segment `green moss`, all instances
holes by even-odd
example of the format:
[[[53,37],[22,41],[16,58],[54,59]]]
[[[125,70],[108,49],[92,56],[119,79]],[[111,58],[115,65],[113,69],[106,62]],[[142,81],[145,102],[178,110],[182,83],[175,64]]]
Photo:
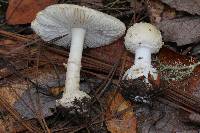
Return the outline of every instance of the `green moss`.
[[[195,63],[190,65],[184,65],[177,63],[177,65],[169,65],[163,64],[159,62],[159,66],[158,71],[162,74],[161,79],[169,81],[180,80],[182,80],[191,75],[195,67],[200,64],[200,62]]]

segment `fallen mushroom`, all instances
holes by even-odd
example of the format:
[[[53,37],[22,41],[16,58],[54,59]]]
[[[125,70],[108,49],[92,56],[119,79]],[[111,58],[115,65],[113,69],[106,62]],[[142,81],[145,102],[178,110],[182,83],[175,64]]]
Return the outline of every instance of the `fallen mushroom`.
[[[131,68],[126,71],[123,77],[123,79],[129,80],[130,79],[136,79],[140,77],[144,76],[145,79],[143,80],[147,83],[149,83],[148,79],[149,73],[153,78],[155,81],[157,78],[157,72],[155,68],[151,65],[151,54],[153,53],[157,53],[162,46],[163,45],[162,38],[160,31],[154,26],[148,23],[146,23],[140,22],[142,23],[137,23],[135,24],[129,28],[125,37],[125,45],[128,50],[133,53],[135,53],[135,59],[134,64]]]
[[[90,96],[84,92],[79,90],[79,89],[81,62],[83,48],[89,47],[90,48],[94,47],[99,47],[105,45],[107,45],[121,37],[124,33],[126,29],[124,23],[117,19],[111,16],[95,10],[84,7],[79,6],[70,4],[57,4],[48,7],[38,13],[35,20],[31,24],[31,26],[36,33],[45,41],[49,41],[59,37],[64,36],[60,39],[55,41],[54,43],[60,46],[66,46],[64,47],[70,46],[70,41],[71,43],[70,52],[67,65],[66,64],[67,70],[65,83],[65,87],[63,97],[58,101],[62,106],[69,107],[73,106],[73,102],[75,99],[80,100],[85,97],[90,99]]]

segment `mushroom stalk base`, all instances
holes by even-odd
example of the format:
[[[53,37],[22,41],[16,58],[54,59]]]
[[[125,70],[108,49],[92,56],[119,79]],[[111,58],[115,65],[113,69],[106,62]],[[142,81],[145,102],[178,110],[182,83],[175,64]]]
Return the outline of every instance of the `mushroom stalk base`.
[[[67,106],[73,106],[72,102],[76,99],[79,100],[80,100],[85,97],[89,98],[89,94],[88,96],[85,92],[79,90],[80,86],[80,76],[81,62],[83,47],[85,35],[86,31],[84,29],[80,28],[73,28],[72,31],[72,39],[71,43],[70,52],[67,65],[67,70],[65,83],[65,87],[64,91],[63,96],[59,101],[60,104],[66,107]]]
[[[129,80],[130,79],[136,79],[143,76],[145,77],[145,82],[148,83],[149,83],[148,78],[149,74],[154,77],[153,78],[155,81],[157,78],[157,72],[155,68],[154,69],[152,65],[151,64],[151,52],[149,48],[145,47],[141,47],[137,49],[136,48],[135,54],[135,58],[134,65],[126,71],[123,77],[123,79]]]

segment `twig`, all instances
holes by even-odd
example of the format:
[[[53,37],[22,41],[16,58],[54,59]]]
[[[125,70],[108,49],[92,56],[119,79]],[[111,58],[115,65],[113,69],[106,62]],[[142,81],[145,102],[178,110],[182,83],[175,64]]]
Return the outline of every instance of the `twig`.
[[[120,60],[118,60],[114,65],[111,71],[108,76],[107,81],[105,79],[105,83],[104,81],[103,86],[105,87],[101,88],[101,86],[98,91],[97,89],[97,93],[99,93],[97,96],[98,100],[100,98],[105,91],[108,86],[111,82],[115,73],[118,66],[120,62]]]
[[[22,120],[22,118],[19,113],[14,110],[10,105],[3,97],[3,95],[2,97],[0,93],[0,105],[2,105],[11,115],[25,127],[26,127],[26,129],[32,133],[41,133],[41,130],[31,126],[30,124],[26,123]]]
[[[172,89],[168,88],[164,90],[164,98],[170,101],[183,107],[189,109],[187,110],[192,110],[198,113],[200,113],[200,102],[199,98],[196,97],[187,92],[183,91],[179,89],[178,90],[174,89]]]
[[[88,128],[92,126],[93,125],[101,123],[105,121],[107,121],[114,118],[119,117],[128,111],[132,110],[130,111],[134,110],[134,107],[130,106],[132,107],[129,107],[118,112],[111,115],[110,117],[104,118],[98,121],[93,121],[93,120],[88,124],[86,124],[84,125],[71,127],[59,129],[53,129],[52,131],[53,133],[63,131],[72,133],[77,132],[85,128]],[[103,114],[98,114],[104,116],[105,116],[105,113],[101,113]]]
[[[25,36],[18,34],[10,32],[4,30],[0,30],[0,35],[6,37],[7,37],[14,40],[21,41],[25,42],[30,41],[30,38],[28,38]]]
[[[46,133],[50,133],[50,131],[44,118],[43,113],[41,109],[40,97],[38,92],[39,92],[37,88],[36,87],[37,95],[36,99],[37,103],[36,101],[38,107],[37,107],[36,111],[37,113],[38,119],[41,125]],[[38,67],[39,65],[41,52],[40,49],[41,48],[39,44],[38,46],[38,52],[37,56],[36,69],[36,77],[38,77]]]

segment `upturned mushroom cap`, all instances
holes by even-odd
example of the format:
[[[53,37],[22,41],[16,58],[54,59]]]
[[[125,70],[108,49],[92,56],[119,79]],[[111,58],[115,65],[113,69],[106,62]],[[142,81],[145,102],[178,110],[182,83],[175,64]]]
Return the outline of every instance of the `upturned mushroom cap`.
[[[85,39],[84,43],[84,47],[97,47],[108,44],[116,40],[124,34],[126,28],[125,27],[124,23],[123,23],[119,20],[118,19],[111,16],[95,10],[85,7],[69,4],[57,4],[48,7],[38,13],[35,20],[31,23],[31,26],[38,35],[45,41],[49,41],[59,37],[63,37],[54,42],[55,44],[66,47],[70,45],[72,35],[71,34],[71,29],[74,28],[84,28],[86,31]]]
[[[133,53],[134,53],[137,48],[140,47],[147,47],[151,49],[151,53],[157,53],[162,46],[163,45],[162,38],[160,31],[154,26],[152,24],[146,23],[140,22],[142,23],[136,23],[128,29],[125,38],[125,45],[128,50]]]

